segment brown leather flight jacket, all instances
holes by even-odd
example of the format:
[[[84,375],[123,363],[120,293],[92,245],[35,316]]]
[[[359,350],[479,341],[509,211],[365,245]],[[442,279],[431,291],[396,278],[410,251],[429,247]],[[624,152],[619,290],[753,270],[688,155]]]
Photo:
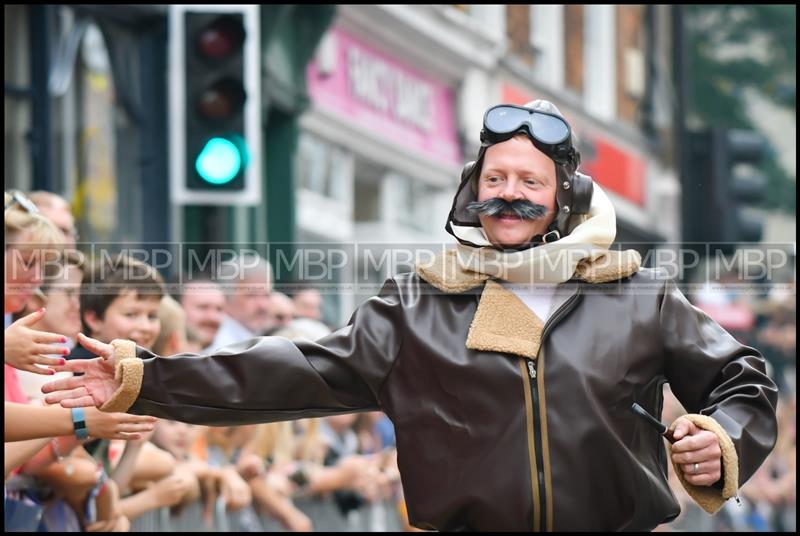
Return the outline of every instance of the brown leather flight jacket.
[[[355,312],[349,325],[316,342],[294,342],[278,337],[262,337],[226,347],[208,356],[156,357],[142,349],[117,372],[134,384],[124,408],[132,412],[205,425],[238,425],[369,410],[385,411],[395,425],[400,472],[411,523],[421,528],[445,530],[649,530],[679,514],[679,506],[667,482],[668,455],[665,441],[652,426],[628,410],[634,400],[658,418],[662,409],[662,385],[667,382],[698,425],[718,433],[723,451],[724,488],[685,486],[705,509],[713,513],[761,464],[776,441],[776,386],[765,374],[764,360],[756,350],[742,345],[707,316],[692,306],[670,281],[621,257],[613,273],[593,273],[590,267],[558,287],[552,313],[544,325],[512,292],[483,277],[448,280],[434,269],[395,277]]]

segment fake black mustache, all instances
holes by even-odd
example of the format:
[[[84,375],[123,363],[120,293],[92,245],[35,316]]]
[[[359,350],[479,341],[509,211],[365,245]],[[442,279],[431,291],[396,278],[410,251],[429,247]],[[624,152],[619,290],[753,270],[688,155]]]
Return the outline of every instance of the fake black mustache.
[[[469,203],[466,208],[469,212],[480,215],[493,216],[504,214],[513,214],[524,220],[533,220],[541,218],[547,213],[546,207],[540,204],[534,203],[526,199],[519,199],[510,202],[500,198],[493,198],[482,202],[474,201]]]

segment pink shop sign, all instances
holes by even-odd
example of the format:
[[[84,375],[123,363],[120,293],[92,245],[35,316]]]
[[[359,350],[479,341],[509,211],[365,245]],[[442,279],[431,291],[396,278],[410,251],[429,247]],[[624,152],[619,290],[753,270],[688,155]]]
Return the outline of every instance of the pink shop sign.
[[[330,42],[321,46],[326,47],[309,66],[306,73],[309,92],[314,105],[338,116],[342,121],[351,122],[389,141],[421,153],[434,160],[460,165],[462,161],[455,120],[455,98],[451,88],[405,66],[401,62],[366,45],[358,39],[339,29],[333,29]]]

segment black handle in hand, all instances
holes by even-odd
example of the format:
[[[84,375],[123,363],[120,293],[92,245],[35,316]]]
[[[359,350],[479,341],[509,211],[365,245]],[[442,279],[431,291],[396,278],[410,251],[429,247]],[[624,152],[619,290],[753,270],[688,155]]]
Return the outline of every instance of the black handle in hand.
[[[630,408],[634,413],[643,418],[655,427],[661,435],[665,437],[670,443],[674,443],[675,441],[671,431],[667,429],[667,427],[657,419],[651,415],[643,408],[638,404],[634,402]]]

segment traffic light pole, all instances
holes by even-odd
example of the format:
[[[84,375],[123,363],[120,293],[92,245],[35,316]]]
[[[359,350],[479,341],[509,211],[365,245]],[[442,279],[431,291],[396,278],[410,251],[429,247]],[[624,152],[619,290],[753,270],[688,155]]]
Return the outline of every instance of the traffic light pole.
[[[310,104],[305,83],[306,68],[319,42],[335,16],[335,7],[330,5],[264,5],[262,9],[262,53],[265,57],[265,76],[262,83],[264,112],[264,152],[266,221],[267,225],[266,235],[273,251],[279,246],[288,258],[293,258],[295,235],[295,181],[294,160],[300,132],[299,116]],[[278,283],[285,282],[290,276],[284,270],[275,275]],[[295,61],[288,65],[275,59],[287,55]],[[275,48],[282,49],[281,54],[273,53]]]
[[[269,112],[265,134],[266,155],[265,176],[267,210],[266,214],[267,224],[267,238],[272,250],[281,249],[286,258],[293,258],[295,237],[295,192],[293,159],[299,134],[298,118],[274,109]]]

